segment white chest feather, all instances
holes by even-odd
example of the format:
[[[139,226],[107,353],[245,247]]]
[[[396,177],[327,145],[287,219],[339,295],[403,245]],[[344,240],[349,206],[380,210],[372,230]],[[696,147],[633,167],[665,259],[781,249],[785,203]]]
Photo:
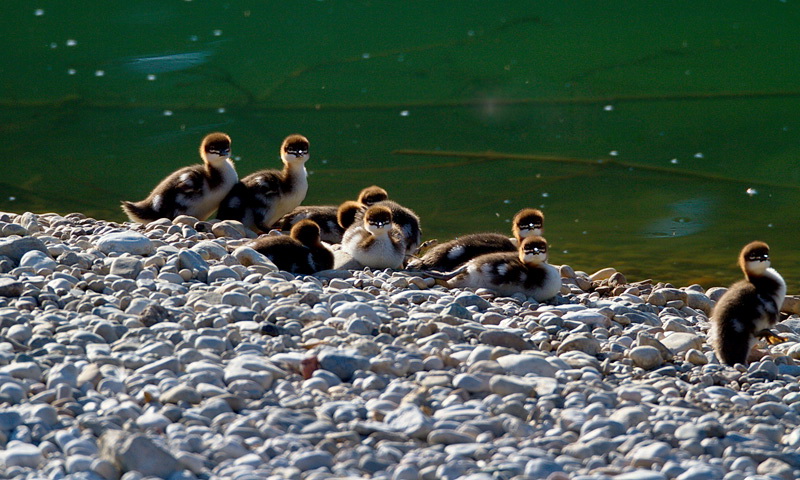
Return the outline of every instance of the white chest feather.
[[[403,248],[399,248],[390,236],[384,233],[376,235],[371,243],[367,246],[362,245],[362,240],[372,235],[361,228],[359,228],[347,235],[342,244],[342,249],[346,251],[353,259],[365,266],[373,268],[401,268],[405,257]]]
[[[187,210],[187,214],[202,220],[208,217],[218,208],[220,203],[230,191],[234,184],[238,181],[238,177],[232,162],[228,160],[219,168],[222,178],[222,182],[213,188],[209,184],[207,180],[203,182],[202,190],[202,195],[189,205]]]
[[[291,183],[287,186],[289,187],[277,200],[270,212],[267,223],[271,225],[275,223],[282,217],[301,205],[306,196],[308,188],[307,173],[304,166],[294,167],[291,173]]]

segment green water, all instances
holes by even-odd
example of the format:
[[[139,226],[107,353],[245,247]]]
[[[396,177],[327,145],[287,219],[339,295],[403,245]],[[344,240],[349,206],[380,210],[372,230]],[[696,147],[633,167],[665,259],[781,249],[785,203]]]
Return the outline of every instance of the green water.
[[[523,206],[543,207],[552,261],[590,272],[611,265],[633,280],[648,278],[680,284],[726,285],[738,277],[734,259],[742,245],[756,238],[770,242],[774,266],[787,278],[790,294],[800,285],[800,255],[797,251],[800,137],[800,10],[796,2],[574,1],[307,1],[285,2],[131,1],[32,2],[6,12],[7,26],[0,63],[0,127],[8,155],[0,189],[0,211],[81,212],[100,218],[122,221],[118,200],[143,198],[159,179],[180,166],[198,161],[197,146],[204,134],[217,129],[231,134],[240,175],[279,164],[277,148],[287,134],[299,132],[311,139],[309,204],[336,203],[353,197],[364,185],[377,184],[421,215],[425,237],[444,239],[467,232],[509,229],[508,219]],[[499,152],[488,158],[440,155],[439,152]]]

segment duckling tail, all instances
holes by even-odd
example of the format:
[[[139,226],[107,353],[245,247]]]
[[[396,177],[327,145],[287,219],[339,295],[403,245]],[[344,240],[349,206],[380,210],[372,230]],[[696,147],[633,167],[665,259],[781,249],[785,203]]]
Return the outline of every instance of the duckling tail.
[[[143,204],[143,202],[137,202],[121,201],[121,207],[131,221],[139,223],[149,223],[150,221],[157,220],[161,216],[148,204]]]

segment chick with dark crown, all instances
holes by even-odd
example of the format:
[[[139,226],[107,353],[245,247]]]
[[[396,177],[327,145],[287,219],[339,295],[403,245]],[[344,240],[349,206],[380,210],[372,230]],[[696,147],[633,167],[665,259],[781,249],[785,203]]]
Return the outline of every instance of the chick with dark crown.
[[[418,215],[412,210],[397,203],[391,200],[383,199],[372,204],[375,205],[381,205],[390,209],[392,213],[393,222],[400,230],[404,238],[405,248],[408,255],[412,255],[418,250],[421,243],[422,232]],[[367,207],[356,202],[348,201],[340,205],[337,217],[339,224],[345,229],[354,224],[360,224],[366,211]],[[372,198],[380,198],[380,192],[384,190],[373,190],[378,195]],[[378,189],[381,187],[371,187],[361,192],[363,193],[370,189]]]
[[[500,295],[509,295],[520,293],[531,296],[537,301],[544,301],[552,298],[561,290],[561,279],[558,270],[547,263],[547,241],[539,236],[530,236],[522,240],[517,253],[508,252],[492,253],[479,256],[469,261],[459,269],[460,271],[448,282],[451,287],[487,288],[495,291]]]
[[[541,235],[543,227],[544,215],[537,209],[527,208],[518,212],[513,218],[512,232],[514,237],[510,239],[505,235],[494,233],[479,233],[465,235],[444,243],[436,245],[426,252],[421,258],[413,259],[408,262],[408,268],[420,270],[450,271],[472,259],[489,253],[504,252],[517,252],[519,243],[523,239],[533,235]]]
[[[360,221],[352,225],[346,230],[342,242],[342,250],[360,264],[372,268],[401,268],[405,258],[405,239],[399,227],[394,224],[392,210],[388,207],[379,203],[368,208],[364,213]]]
[[[204,220],[217,210],[221,202],[237,182],[238,177],[231,158],[231,138],[224,133],[216,132],[205,136],[200,145],[200,155],[204,163],[181,168],[169,175],[160,182],[145,199],[138,202],[122,201],[122,208],[132,222],[146,223],[163,218],[173,219],[181,215],[188,215]]]
[[[290,235],[262,235],[249,245],[254,249],[271,259],[279,269],[299,274],[312,274],[322,270],[327,270],[333,268],[333,253],[322,244],[320,237],[320,228],[315,222],[306,219],[300,221],[292,227]]]
[[[217,217],[223,220],[227,219],[238,220],[253,231],[268,232],[281,217],[296,208],[305,198],[308,188],[307,175],[305,164],[309,157],[309,143],[305,136],[295,134],[287,137],[283,142],[280,149],[281,158],[284,166],[282,170],[264,169],[248,175],[235,185],[221,203]]]
[[[339,222],[338,214],[340,207],[324,205],[320,206],[298,206],[279,220],[275,227],[284,231],[290,230],[294,224],[304,219],[309,219],[317,223],[320,227],[322,240],[331,244],[341,243],[345,228]],[[374,203],[388,198],[386,191],[380,187],[372,186],[366,188],[361,191],[356,201],[348,202],[354,204],[353,218],[357,210],[371,205]],[[348,226],[353,222],[349,221]]]
[[[786,294],[786,285],[782,277],[775,269],[771,268],[768,244],[756,240],[746,245],[740,252],[738,262],[745,278],[733,284],[719,300],[713,310],[711,319],[712,329],[709,338],[719,360],[727,365],[746,364],[758,338],[764,338],[771,342],[784,340],[769,330],[780,320],[779,314]]]

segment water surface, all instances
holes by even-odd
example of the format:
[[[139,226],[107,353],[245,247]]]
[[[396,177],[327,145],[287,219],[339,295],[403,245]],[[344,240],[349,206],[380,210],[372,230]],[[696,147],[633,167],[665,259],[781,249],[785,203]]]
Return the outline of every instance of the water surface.
[[[589,1],[585,2],[371,1],[230,2],[200,1],[119,3],[94,1],[31,4],[6,13],[13,34],[5,35],[0,88],[0,127],[10,155],[0,187],[0,210],[82,212],[102,219],[121,220],[120,199],[140,199],[168,172],[197,160],[197,143],[210,130],[230,133],[240,175],[279,165],[278,148],[285,135],[299,131],[311,139],[309,204],[338,203],[374,183],[421,214],[425,237],[444,239],[472,231],[507,231],[509,218],[521,207],[543,207],[552,261],[590,272],[612,265],[634,280],[649,278],[676,283],[727,284],[738,277],[734,258],[743,244],[759,238],[773,246],[773,263],[788,280],[790,294],[800,282],[800,259],[796,244],[800,143],[800,46],[800,9],[792,2]]]

